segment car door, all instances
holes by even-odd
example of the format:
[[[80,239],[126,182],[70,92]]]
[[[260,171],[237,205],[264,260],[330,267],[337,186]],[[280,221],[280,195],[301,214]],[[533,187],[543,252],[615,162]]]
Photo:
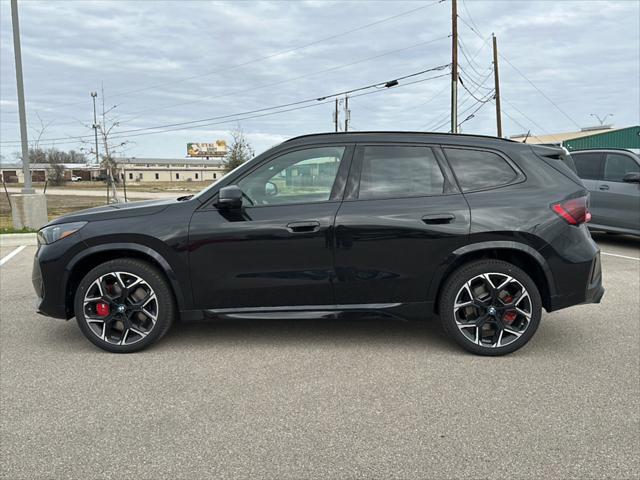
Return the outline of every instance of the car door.
[[[574,161],[578,175],[587,189],[590,193],[590,204],[589,209],[592,216],[592,220],[593,224],[606,225],[606,215],[603,205],[604,199],[598,187],[598,182],[602,179],[603,159],[603,152],[572,152],[571,155]]]
[[[624,182],[623,178],[626,174],[640,172],[640,166],[635,158],[623,153],[605,153],[603,177],[598,183],[597,191],[598,205],[605,219],[601,222],[593,222],[617,228],[640,230],[640,184]]]
[[[216,208],[214,200],[193,214],[190,226],[189,244],[192,285],[196,305],[204,309],[220,309],[326,305],[334,305],[331,283],[333,272],[333,223],[343,192],[353,147],[342,145],[326,145],[310,148],[296,149],[277,154],[258,165],[235,182],[244,192],[243,208],[237,212]]]
[[[423,145],[401,144],[370,144],[357,147],[343,202],[336,217],[336,248],[335,252],[336,280],[334,287],[336,303],[340,305],[376,305],[411,304],[423,309],[433,272],[442,264],[449,253],[466,242],[470,226],[469,209],[465,199],[458,191],[450,171],[446,165],[439,149]]]

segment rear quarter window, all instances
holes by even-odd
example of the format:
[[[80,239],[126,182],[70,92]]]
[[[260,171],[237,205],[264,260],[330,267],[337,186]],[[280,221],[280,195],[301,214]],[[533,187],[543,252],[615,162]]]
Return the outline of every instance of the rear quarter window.
[[[602,154],[597,152],[585,153],[580,153],[572,152],[571,155],[575,163],[577,174],[581,179],[594,180],[599,180],[601,177],[601,166]]]
[[[498,187],[506,185],[514,181],[518,177],[517,173],[504,158],[495,153],[486,151],[455,148],[444,148],[445,154],[451,166],[460,186],[463,191],[471,191]]]

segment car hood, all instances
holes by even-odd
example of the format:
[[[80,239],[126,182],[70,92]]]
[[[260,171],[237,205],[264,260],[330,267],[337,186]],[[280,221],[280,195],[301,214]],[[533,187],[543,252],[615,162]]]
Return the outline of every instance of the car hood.
[[[56,218],[46,225],[52,225],[69,222],[82,221],[95,221],[149,215],[158,213],[172,205],[181,202],[177,199],[171,197],[170,199],[150,200],[113,204],[81,210]]]

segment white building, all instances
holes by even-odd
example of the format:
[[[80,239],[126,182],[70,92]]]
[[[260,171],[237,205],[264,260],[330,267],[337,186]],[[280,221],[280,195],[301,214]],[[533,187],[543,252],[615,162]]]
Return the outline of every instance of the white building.
[[[182,182],[186,181],[197,182],[203,181],[210,182],[221,178],[224,174],[224,165],[222,159],[192,158],[173,159],[169,158],[126,158],[117,160],[118,178],[127,182],[143,183],[148,182]],[[86,164],[61,164],[64,169],[65,180],[71,181],[72,176],[79,177],[84,181],[104,180],[106,174],[105,170],[93,163]],[[5,183],[24,183],[22,165],[18,163],[0,164],[0,174]],[[32,180],[36,182],[44,182],[48,177],[51,164],[31,164]]]

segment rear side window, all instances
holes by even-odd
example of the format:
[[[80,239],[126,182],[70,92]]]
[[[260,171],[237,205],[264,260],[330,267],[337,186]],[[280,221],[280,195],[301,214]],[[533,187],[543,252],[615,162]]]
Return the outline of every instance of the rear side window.
[[[374,199],[442,195],[444,187],[444,178],[437,161],[431,149],[427,147],[395,146],[365,146],[363,154],[358,199]]]
[[[463,191],[469,191],[497,187],[505,185],[515,180],[517,176],[517,172],[512,168],[506,160],[497,154],[490,152],[484,151],[453,148],[444,148],[445,152],[450,164]]]
[[[571,155],[574,161],[578,175],[581,179],[596,180],[601,179],[601,163],[602,153],[579,153],[573,152]]]
[[[624,176],[628,173],[639,172],[640,168],[633,159],[628,156],[620,154],[607,154],[606,156],[604,172],[604,181],[622,182]]]

